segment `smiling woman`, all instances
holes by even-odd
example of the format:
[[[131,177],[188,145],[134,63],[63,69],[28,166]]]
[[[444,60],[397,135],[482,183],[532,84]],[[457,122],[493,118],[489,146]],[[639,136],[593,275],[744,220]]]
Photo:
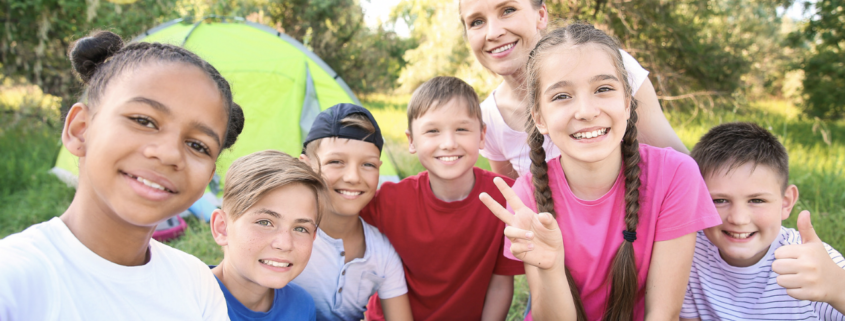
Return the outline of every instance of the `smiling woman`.
[[[14,263],[0,265],[0,315],[9,320],[103,320],[117,318],[128,320],[168,319],[207,320],[225,319],[222,293],[205,267],[198,259],[150,239],[156,225],[163,220],[185,210],[201,196],[214,171],[217,155],[234,143],[243,127],[243,113],[233,101],[228,82],[209,64],[191,52],[175,46],[152,43],[138,43],[125,46],[118,36],[109,32],[96,32],[77,41],[68,53],[75,70],[87,86],[85,99],[73,105],[68,113],[62,134],[63,145],[79,159],[79,184],[72,203],[61,216],[0,241],[0,255]],[[155,297],[149,295],[149,287],[157,288]],[[120,295],[105,296],[101,293],[116,293]]]

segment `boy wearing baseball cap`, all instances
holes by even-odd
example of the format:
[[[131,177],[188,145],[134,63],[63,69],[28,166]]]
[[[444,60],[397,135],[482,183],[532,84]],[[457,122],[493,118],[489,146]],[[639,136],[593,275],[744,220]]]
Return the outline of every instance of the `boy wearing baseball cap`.
[[[359,216],[361,209],[368,204],[375,194],[379,179],[380,156],[383,146],[383,139],[378,125],[370,112],[362,107],[351,104],[338,104],[320,113],[315,120],[306,138],[300,160],[307,163],[326,180],[332,207],[321,219],[309,262],[304,271],[291,282],[302,287],[314,297],[317,313],[317,320],[363,320],[368,299],[373,293],[378,292],[387,320],[412,320],[403,267],[398,255],[387,239],[379,230],[363,221]]]

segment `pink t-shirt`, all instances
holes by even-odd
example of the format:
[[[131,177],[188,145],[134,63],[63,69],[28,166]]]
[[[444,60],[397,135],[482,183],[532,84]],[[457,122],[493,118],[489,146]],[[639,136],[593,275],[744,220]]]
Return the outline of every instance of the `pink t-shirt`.
[[[688,156],[668,148],[661,149],[640,143],[641,170],[640,205],[637,240],[633,243],[637,270],[639,291],[635,309],[635,320],[643,320],[645,286],[653,248],[655,242],[669,240],[710,227],[721,224],[721,220],[715,208],[695,162]],[[609,287],[606,282],[615,253],[623,241],[624,219],[624,177],[621,172],[612,188],[603,196],[595,200],[581,200],[572,193],[561,167],[559,157],[548,162],[550,187],[558,222],[561,228],[566,256],[565,263],[570,270],[580,293],[589,320],[600,320],[605,310]],[[523,202],[536,211],[536,202],[533,196],[532,176],[528,174],[518,179],[512,188]],[[510,241],[505,238],[505,257],[517,260],[510,252]],[[530,314],[525,320],[533,320]]]

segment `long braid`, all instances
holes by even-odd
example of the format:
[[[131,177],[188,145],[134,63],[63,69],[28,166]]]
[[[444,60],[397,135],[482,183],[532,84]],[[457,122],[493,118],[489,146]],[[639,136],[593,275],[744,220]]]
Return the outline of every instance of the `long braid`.
[[[632,97],[631,102],[631,110],[622,144],[622,152],[625,182],[625,222],[627,235],[617,251],[611,266],[611,288],[606,312],[603,319],[607,321],[628,320],[633,319],[633,314],[638,292],[638,279],[633,242],[636,238],[636,230],[638,225],[639,197],[640,178],[641,170],[639,165],[640,161],[639,147],[636,124],[638,119],[636,111],[637,103]],[[628,235],[633,235],[632,240]]]

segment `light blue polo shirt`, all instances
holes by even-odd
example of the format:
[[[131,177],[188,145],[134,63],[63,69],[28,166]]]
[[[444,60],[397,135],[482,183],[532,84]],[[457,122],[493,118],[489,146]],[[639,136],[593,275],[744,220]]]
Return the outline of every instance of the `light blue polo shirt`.
[[[311,257],[304,271],[291,282],[308,291],[314,299],[318,320],[351,320],[358,321],[363,319],[369,297],[378,292],[381,299],[393,298],[408,293],[402,263],[397,253],[384,235],[376,228],[362,221],[366,248],[363,258],[357,258],[344,265],[345,255],[342,239],[332,239],[319,228],[313,246]]]

